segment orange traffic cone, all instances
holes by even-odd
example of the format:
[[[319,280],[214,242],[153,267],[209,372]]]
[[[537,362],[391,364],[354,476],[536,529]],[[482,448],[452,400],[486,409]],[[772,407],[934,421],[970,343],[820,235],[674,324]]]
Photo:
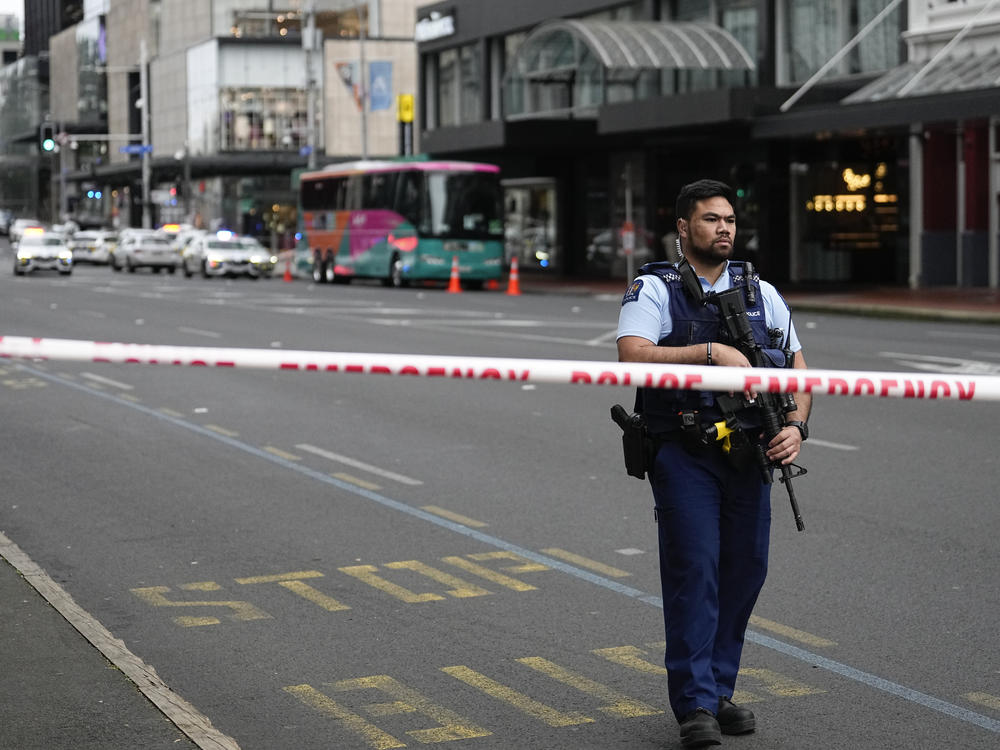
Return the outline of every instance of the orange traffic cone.
[[[511,258],[510,270],[507,290],[506,295],[519,296],[521,293],[519,283],[518,260],[516,255]]]
[[[286,259],[286,264],[283,279],[284,282],[289,282],[293,281],[293,277],[291,271],[291,262],[290,258]]]
[[[448,293],[458,293],[462,292],[460,281],[459,266],[458,256],[456,254],[453,258],[449,283],[447,290]]]

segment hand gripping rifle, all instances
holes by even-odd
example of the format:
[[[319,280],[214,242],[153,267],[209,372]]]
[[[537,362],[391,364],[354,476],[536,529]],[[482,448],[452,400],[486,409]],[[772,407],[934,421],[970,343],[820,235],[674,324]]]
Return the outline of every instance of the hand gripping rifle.
[[[754,367],[766,367],[773,366],[754,336],[748,317],[742,289],[736,286],[719,293],[704,293],[694,271],[686,259],[682,259],[677,267],[681,275],[686,292],[702,304],[718,307],[723,330],[728,343],[738,349]],[[780,480],[786,488],[798,532],[805,529],[791,480],[806,473],[805,469],[795,464],[786,465],[769,461],[764,448],[783,428],[786,414],[796,408],[792,394],[778,394],[761,391],[747,404],[756,406],[761,416],[764,442],[755,441],[756,459],[764,484],[772,484],[771,469],[779,469],[781,474]],[[745,263],[745,275],[748,282],[745,290],[751,305],[755,304],[755,291],[748,281],[753,272],[752,265]]]

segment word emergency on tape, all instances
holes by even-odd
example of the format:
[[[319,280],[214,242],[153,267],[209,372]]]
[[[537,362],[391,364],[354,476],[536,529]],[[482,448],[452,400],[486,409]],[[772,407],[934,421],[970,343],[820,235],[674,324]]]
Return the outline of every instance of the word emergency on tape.
[[[734,392],[801,392],[841,396],[867,396],[923,399],[1000,400],[1000,376],[950,374],[753,368],[586,361],[401,354],[157,345],[11,336],[0,337],[0,358],[121,363],[376,374],[506,381],[524,383],[577,384]]]

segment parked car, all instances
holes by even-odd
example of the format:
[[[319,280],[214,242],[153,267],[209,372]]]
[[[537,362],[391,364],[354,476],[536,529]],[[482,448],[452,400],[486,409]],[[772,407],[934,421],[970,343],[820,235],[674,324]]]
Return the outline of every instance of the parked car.
[[[169,273],[175,273],[181,263],[181,258],[172,245],[171,237],[157,230],[127,229],[120,233],[117,247],[111,257],[111,265],[114,270],[126,269],[133,274],[138,268],[147,267],[156,273],[165,268]]]
[[[217,276],[239,276],[244,275],[254,279],[269,275],[274,268],[269,253],[255,241],[255,247],[246,245],[239,237],[229,232],[219,232],[215,234],[205,234],[190,241],[183,252],[182,265],[185,276],[190,277],[199,272],[206,278]]]
[[[38,270],[55,270],[64,275],[72,274],[73,267],[73,254],[64,237],[56,233],[47,233],[40,229],[36,231],[28,231],[20,238],[15,256],[14,267],[14,273],[19,276]]]
[[[12,246],[16,246],[21,239],[25,231],[30,228],[40,231],[44,228],[44,224],[37,219],[29,218],[19,218],[14,220],[9,229],[9,238]]]
[[[113,232],[98,230],[85,230],[76,232],[69,241],[69,245],[73,253],[75,263],[81,262],[106,265],[110,262],[110,248],[117,240],[117,235]]]
[[[0,209],[0,234],[9,235],[10,226],[14,219],[12,212],[6,209]]]

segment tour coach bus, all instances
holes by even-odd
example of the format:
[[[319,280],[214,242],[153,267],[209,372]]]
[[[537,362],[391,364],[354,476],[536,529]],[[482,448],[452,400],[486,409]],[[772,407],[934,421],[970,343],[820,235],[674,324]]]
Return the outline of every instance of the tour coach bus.
[[[484,282],[501,278],[504,255],[503,203],[498,167],[482,163],[424,160],[351,161],[300,174],[300,197],[303,231],[312,257],[313,279],[318,283],[347,283],[356,278],[376,278],[388,286],[404,286],[414,280],[449,280],[453,261],[457,257],[462,284],[481,288]]]

